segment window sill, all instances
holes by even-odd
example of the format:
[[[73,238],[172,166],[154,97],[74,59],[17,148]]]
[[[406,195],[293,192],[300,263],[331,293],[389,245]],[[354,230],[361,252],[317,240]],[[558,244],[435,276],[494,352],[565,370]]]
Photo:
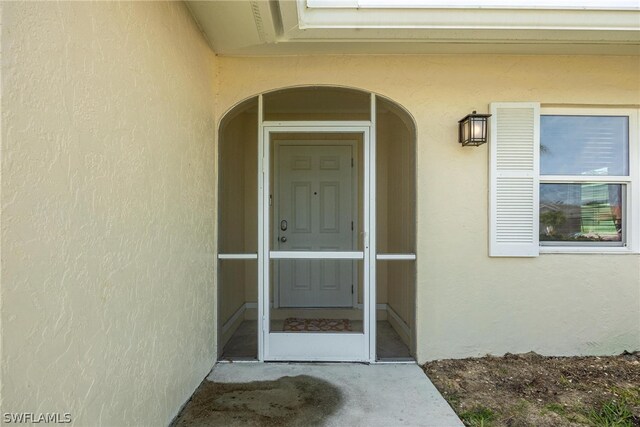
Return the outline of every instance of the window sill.
[[[540,246],[540,254],[639,254],[628,247],[575,247],[545,246]]]

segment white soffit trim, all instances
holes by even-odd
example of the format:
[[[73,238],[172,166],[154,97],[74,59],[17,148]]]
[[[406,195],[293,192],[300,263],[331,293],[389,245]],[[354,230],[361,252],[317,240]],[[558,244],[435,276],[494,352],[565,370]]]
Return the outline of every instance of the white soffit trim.
[[[435,7],[362,7],[358,6],[344,7],[311,7],[307,2],[311,0],[297,0],[297,14],[299,29],[304,30],[307,38],[311,35],[307,30],[316,29],[341,28],[348,29],[439,29],[533,29],[537,30],[640,31],[640,7],[626,8],[611,10],[576,8],[553,9],[543,8],[512,8],[456,7],[439,8]],[[280,1],[280,6],[283,10],[293,6],[293,2]],[[291,22],[287,22],[283,15],[284,28],[292,28]]]
[[[276,41],[277,26],[273,19],[270,4],[266,1],[200,1],[186,0],[185,4],[195,19],[199,27],[204,34],[212,48],[215,52],[246,49],[255,46],[262,46]]]
[[[307,0],[307,8],[320,8],[324,7],[335,8],[496,8],[519,9],[572,9],[595,10],[639,10],[640,6],[636,0],[446,0],[327,0]]]

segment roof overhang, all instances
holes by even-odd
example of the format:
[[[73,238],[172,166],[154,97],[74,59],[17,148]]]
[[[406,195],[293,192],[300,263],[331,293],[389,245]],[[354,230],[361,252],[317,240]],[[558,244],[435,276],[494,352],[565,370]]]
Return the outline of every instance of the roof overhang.
[[[455,53],[488,54],[585,54],[640,55],[640,7],[623,6],[628,0],[616,0],[620,6],[607,9],[602,7],[582,8],[557,6],[574,0],[556,1],[554,7],[459,6],[454,7],[416,6],[416,2],[426,0],[406,0],[402,3],[385,0],[250,0],[233,1],[187,1],[188,6],[216,52],[222,55],[354,54],[413,54],[424,53],[447,54]],[[469,4],[480,0],[457,0]],[[498,3],[504,0],[492,0]]]

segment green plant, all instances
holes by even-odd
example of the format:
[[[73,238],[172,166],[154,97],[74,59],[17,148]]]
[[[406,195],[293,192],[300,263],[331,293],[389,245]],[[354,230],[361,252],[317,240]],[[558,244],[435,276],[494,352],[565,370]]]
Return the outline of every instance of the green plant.
[[[563,405],[556,403],[550,403],[546,405],[545,406],[545,410],[550,411],[548,412],[553,412],[559,415],[563,415],[566,413],[566,409]]]
[[[459,394],[454,392],[453,393],[449,392],[443,392],[443,395],[447,401],[452,407],[457,408],[461,400],[461,398]]]
[[[558,383],[566,387],[573,386],[572,381],[563,375],[562,374],[559,378]]]
[[[600,427],[632,427],[632,420],[633,416],[627,404],[623,402],[615,400],[611,400],[604,403],[597,409],[593,409],[588,412],[587,417],[592,424],[592,425]]]
[[[527,400],[523,399],[519,399],[518,403],[501,408],[502,411],[499,415],[500,420],[505,422],[509,425],[523,425],[525,421],[530,408],[530,404]]]
[[[464,424],[471,427],[490,427],[492,421],[496,418],[495,414],[491,409],[484,407],[476,407],[472,409],[461,414],[460,417]]]
[[[616,387],[612,387],[610,391],[619,397],[621,401],[629,405],[640,406],[640,387],[628,388]]]

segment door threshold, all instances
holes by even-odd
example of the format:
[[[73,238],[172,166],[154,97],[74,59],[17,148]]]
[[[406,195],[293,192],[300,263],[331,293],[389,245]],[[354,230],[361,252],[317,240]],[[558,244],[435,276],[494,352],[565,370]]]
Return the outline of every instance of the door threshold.
[[[260,360],[252,358],[240,358],[236,359],[221,359],[217,361],[216,360],[216,364],[229,364],[238,363],[245,364],[258,363],[262,363]]]
[[[370,363],[373,364],[385,364],[404,365],[408,365],[417,364],[417,360],[406,358],[408,359],[383,359],[372,362]]]

